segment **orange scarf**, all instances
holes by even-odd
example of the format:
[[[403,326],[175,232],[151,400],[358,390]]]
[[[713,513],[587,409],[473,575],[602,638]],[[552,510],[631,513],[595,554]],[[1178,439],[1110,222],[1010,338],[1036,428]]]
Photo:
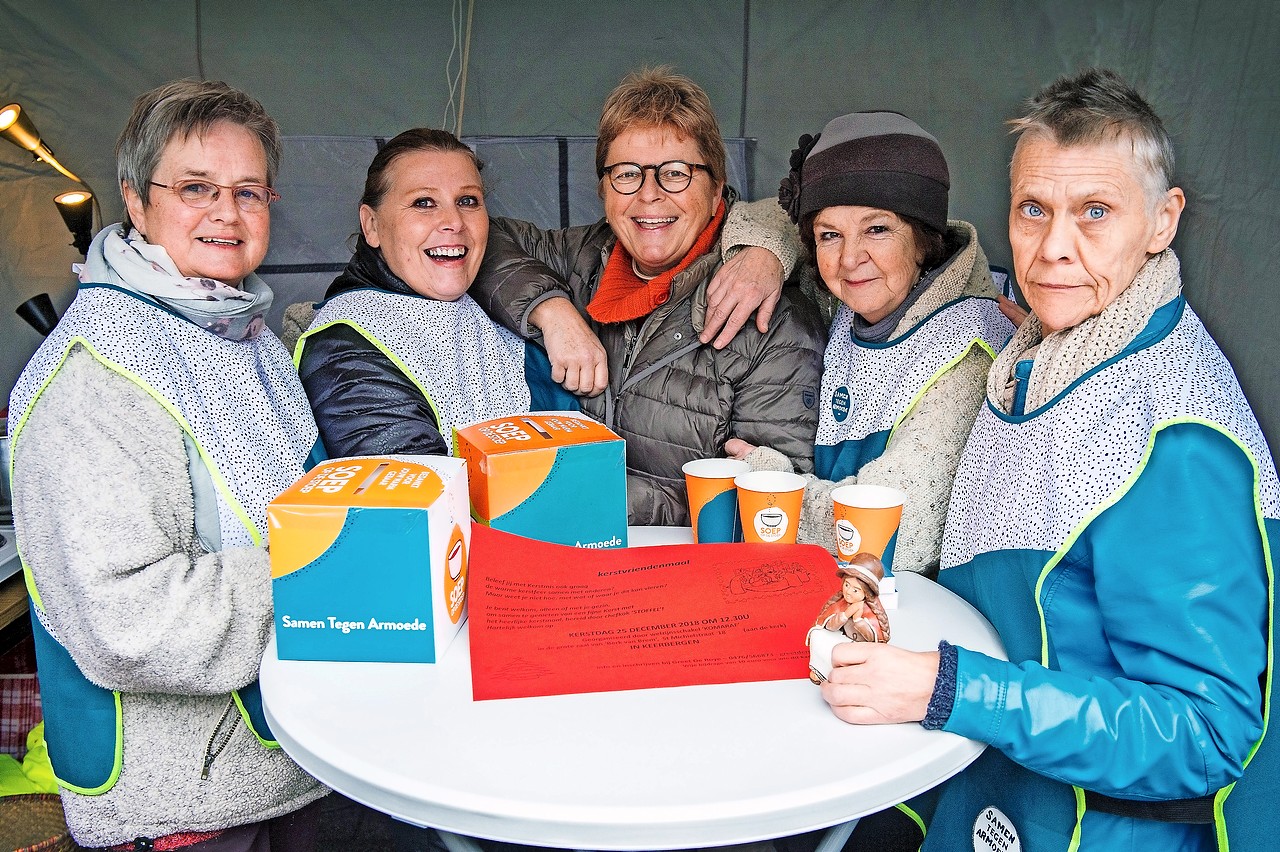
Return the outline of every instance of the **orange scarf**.
[[[710,251],[716,240],[725,214],[725,203],[720,199],[714,215],[683,259],[674,267],[647,281],[635,274],[632,258],[620,241],[616,242],[603,271],[597,291],[587,307],[588,314],[597,321],[604,323],[618,323],[646,316],[669,299],[673,280],[695,260]]]

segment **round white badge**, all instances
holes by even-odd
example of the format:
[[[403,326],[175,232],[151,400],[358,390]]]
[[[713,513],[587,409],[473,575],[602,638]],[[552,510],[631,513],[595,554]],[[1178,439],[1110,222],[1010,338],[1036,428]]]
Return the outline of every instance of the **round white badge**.
[[[988,806],[980,812],[973,826],[973,849],[977,852],[1021,852],[1020,840],[1012,823],[1004,813],[997,808]]]
[[[848,559],[857,554],[861,547],[861,536],[859,530],[847,519],[841,518],[835,522],[837,550],[842,558]]]
[[[756,513],[754,520],[755,530],[760,539],[765,542],[775,542],[782,538],[788,529],[789,521],[787,514],[777,507],[767,507]]]

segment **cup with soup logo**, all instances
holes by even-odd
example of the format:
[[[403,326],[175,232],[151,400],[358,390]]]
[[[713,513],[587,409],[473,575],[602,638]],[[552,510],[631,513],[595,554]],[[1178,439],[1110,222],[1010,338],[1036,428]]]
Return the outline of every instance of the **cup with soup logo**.
[[[773,471],[754,471],[738,475],[734,480],[738,496],[739,511],[743,529],[743,541],[751,543],[776,543],[791,544],[796,543],[805,483],[804,477],[793,473]]]
[[[852,484],[832,490],[837,558],[845,562],[859,552],[868,552],[878,557],[889,569],[906,494],[900,490],[885,486],[866,484]]]

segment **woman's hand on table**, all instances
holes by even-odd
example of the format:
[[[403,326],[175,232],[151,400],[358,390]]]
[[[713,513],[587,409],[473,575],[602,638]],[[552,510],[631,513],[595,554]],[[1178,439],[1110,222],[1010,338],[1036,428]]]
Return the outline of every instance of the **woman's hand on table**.
[[[739,251],[717,271],[708,286],[707,295],[708,302],[704,328],[700,335],[701,343],[711,343],[715,349],[723,349],[746,323],[754,311],[756,315],[756,325],[761,334],[768,331],[769,322],[781,296],[783,267],[777,257],[767,249],[749,245]]]
[[[544,344],[552,369],[551,378],[569,391],[587,397],[596,396],[606,388],[608,383],[607,355],[598,338],[569,300],[557,297],[548,299],[536,306],[530,314],[529,322],[541,329]]]
[[[739,460],[745,460],[747,456],[758,448],[741,439],[731,438],[726,442],[724,450],[727,457]]]
[[[833,669],[830,678],[822,686],[822,695],[837,717],[852,724],[889,724],[924,720],[937,676],[939,663],[939,652],[914,652],[886,644],[867,642],[851,642],[837,645],[832,652]]]

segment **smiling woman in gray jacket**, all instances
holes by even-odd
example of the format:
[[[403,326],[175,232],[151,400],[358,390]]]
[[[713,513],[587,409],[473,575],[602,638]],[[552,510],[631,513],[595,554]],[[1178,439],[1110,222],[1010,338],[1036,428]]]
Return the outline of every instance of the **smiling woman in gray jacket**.
[[[736,197],[725,189],[725,148],[706,93],[689,79],[658,69],[628,76],[606,100],[600,124],[596,158],[606,218],[590,226],[546,231],[527,223],[494,220],[522,249],[567,282],[562,290],[512,275],[479,280],[472,292],[489,313],[513,330],[529,334],[530,326],[546,327],[541,312],[560,310],[584,313],[608,357],[608,385],[603,394],[582,400],[582,409],[618,432],[627,443],[629,515],[632,524],[687,524],[688,512],[681,466],[689,460],[724,455],[724,444],[733,434],[780,450],[811,471],[824,331],[814,307],[783,292],[767,333],[749,324],[721,350],[699,340],[707,324],[708,283],[720,266],[721,229]]]

